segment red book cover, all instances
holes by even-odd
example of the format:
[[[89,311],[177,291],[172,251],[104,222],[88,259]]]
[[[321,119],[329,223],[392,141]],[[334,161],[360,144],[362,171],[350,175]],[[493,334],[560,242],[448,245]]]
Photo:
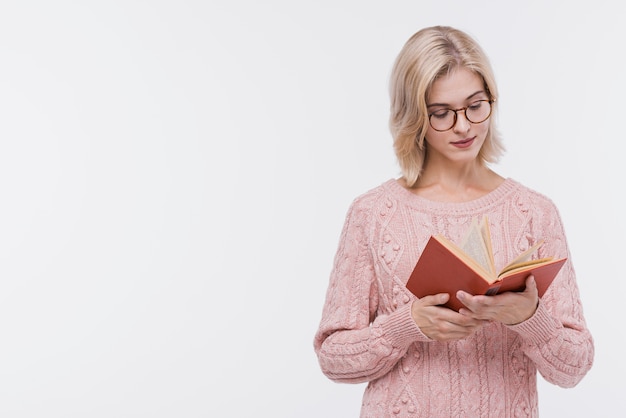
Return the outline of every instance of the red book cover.
[[[539,297],[542,297],[558,273],[565,262],[565,258],[552,260],[506,273],[500,279],[485,277],[483,273],[471,266],[452,252],[435,237],[431,237],[423,251],[406,285],[407,289],[419,298],[440,293],[447,293],[451,296],[445,306],[457,311],[464,306],[456,297],[457,290],[463,290],[473,295],[481,294],[492,295],[507,291],[524,291],[526,278],[532,274],[537,284]]]

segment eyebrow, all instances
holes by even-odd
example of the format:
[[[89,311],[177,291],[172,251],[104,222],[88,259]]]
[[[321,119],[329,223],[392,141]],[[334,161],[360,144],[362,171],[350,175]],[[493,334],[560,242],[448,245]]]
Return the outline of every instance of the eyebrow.
[[[482,93],[486,94],[486,91],[484,90],[480,90],[468,96],[465,100],[469,100]],[[433,103],[427,105],[428,109],[429,107],[442,106],[450,106],[450,104],[448,103]]]

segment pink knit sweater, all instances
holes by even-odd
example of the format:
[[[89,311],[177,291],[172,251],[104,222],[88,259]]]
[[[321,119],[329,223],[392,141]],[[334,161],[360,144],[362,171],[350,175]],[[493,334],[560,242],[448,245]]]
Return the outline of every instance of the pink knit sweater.
[[[508,178],[500,187],[479,199],[462,203],[444,203],[429,201],[407,191],[393,179],[355,199],[349,210],[332,270],[321,322],[313,344],[322,370],[331,380],[354,383],[369,382],[363,397],[361,417],[375,418],[392,417],[536,417],[538,413],[536,378],[537,370],[548,381],[563,387],[572,387],[580,381],[592,365],[594,350],[592,338],[586,326],[574,272],[562,224],[556,208],[548,198]],[[525,322],[512,326],[490,323],[467,339],[447,343],[435,342],[423,334],[412,319],[410,309],[414,296],[405,288],[405,284],[429,236],[439,232],[458,242],[473,217],[489,217],[497,269],[539,239],[544,239],[539,256],[570,257],[540,302],[536,313]]]

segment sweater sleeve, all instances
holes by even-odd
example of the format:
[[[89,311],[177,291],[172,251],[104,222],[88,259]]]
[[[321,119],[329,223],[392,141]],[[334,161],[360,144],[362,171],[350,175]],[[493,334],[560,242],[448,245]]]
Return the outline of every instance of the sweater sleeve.
[[[561,271],[541,300],[535,314],[526,321],[510,327],[522,337],[522,348],[527,356],[534,362],[538,370],[547,381],[562,387],[572,387],[579,383],[592,366],[594,354],[594,343],[585,321],[574,270],[560,217],[555,207],[551,207],[547,212],[538,214],[542,223],[541,230],[545,237],[546,243],[540,256],[569,257]]]
[[[371,232],[373,227],[372,213],[372,201],[366,202],[361,199],[354,202],[348,212],[335,258],[319,328],[314,338],[314,347],[323,373],[330,379],[341,382],[359,383],[373,380],[388,373],[405,353],[411,343],[419,339],[428,339],[418,328],[411,316],[410,304],[402,306],[390,313],[377,315],[379,295],[370,243]]]

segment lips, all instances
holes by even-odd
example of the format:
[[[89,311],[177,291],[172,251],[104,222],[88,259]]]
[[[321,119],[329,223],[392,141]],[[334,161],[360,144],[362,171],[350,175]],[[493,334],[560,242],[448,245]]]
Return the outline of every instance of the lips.
[[[459,148],[466,148],[470,146],[473,142],[475,138],[473,136],[472,138],[468,138],[458,141],[452,142],[451,144]]]

